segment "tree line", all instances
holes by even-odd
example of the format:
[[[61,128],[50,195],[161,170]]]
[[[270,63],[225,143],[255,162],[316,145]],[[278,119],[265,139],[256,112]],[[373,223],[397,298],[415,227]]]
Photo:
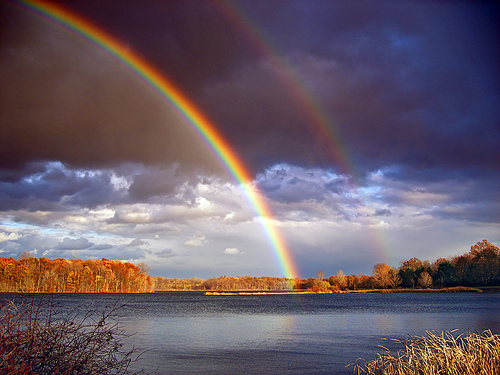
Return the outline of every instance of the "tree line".
[[[155,291],[187,291],[192,290],[209,291],[248,290],[289,290],[293,285],[290,279],[273,277],[259,277],[245,276],[241,277],[221,276],[222,277],[212,278],[205,280],[196,278],[186,279],[155,277],[153,279]]]
[[[251,276],[235,277],[223,276],[205,280],[193,277],[189,279],[154,277],[148,275],[150,269],[144,262],[137,265],[126,262],[106,260],[55,259],[35,258],[29,253],[23,253],[18,260],[11,258],[0,258],[0,292],[97,293],[103,292],[118,293],[182,290],[217,291],[240,290],[305,290],[315,292],[337,292],[347,290],[415,288],[437,288],[461,286],[477,287],[500,286],[500,249],[488,241],[484,240],[473,245],[468,253],[447,259],[441,258],[432,263],[414,258],[401,262],[398,268],[381,263],[374,265],[372,275],[345,275],[341,269],[336,275],[326,278],[323,272],[318,272],[317,278],[299,279],[292,279],[280,277],[255,277]]]
[[[213,290],[217,291],[238,290],[306,290],[314,292],[337,292],[347,290],[374,289],[423,288],[437,288],[461,286],[475,287],[482,286],[500,286],[500,249],[488,241],[484,240],[472,246],[469,252],[459,256],[452,257],[448,259],[440,258],[432,263],[426,260],[422,261],[415,257],[401,262],[399,267],[392,267],[386,264],[381,263],[374,265],[372,275],[347,275],[341,270],[334,276],[326,278],[323,272],[318,272],[317,278],[299,279],[291,279],[271,277],[231,277],[225,276],[204,280],[196,278],[186,279],[171,279],[160,277],[153,278],[154,290],[158,291],[177,290]]]
[[[68,260],[60,258],[51,260],[44,257],[40,258],[33,257],[30,253],[23,253],[18,260],[11,258],[0,258],[0,292],[47,293],[100,293],[104,292],[113,293],[148,292],[152,292],[152,281],[148,273],[150,269],[146,264],[142,263],[135,265],[127,262],[115,261],[105,259],[99,260],[84,260],[76,259]]]
[[[423,288],[438,287],[469,286],[500,286],[500,249],[488,241],[484,240],[473,245],[468,253],[448,259],[440,258],[433,263],[413,258],[402,262],[398,270],[383,264],[374,265],[373,273],[374,281],[379,288],[393,288],[397,287],[410,288],[419,287]]]

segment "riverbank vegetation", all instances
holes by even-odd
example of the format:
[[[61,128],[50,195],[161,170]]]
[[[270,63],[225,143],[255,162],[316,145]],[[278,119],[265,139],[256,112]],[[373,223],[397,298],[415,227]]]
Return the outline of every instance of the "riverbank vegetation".
[[[0,374],[9,374],[133,374],[129,369],[130,364],[138,360],[141,353],[133,348],[124,350],[123,339],[130,337],[120,327],[118,320],[120,307],[114,306],[105,310],[93,308],[89,305],[70,310],[54,304],[54,300],[32,295],[31,296],[2,301],[0,307]]]
[[[421,337],[412,337],[404,341],[392,339],[385,339],[402,344],[403,348],[396,353],[392,353],[386,348],[381,346],[386,352],[377,355],[376,359],[366,362],[360,358],[354,366],[354,374],[381,375],[403,374],[410,375],[427,375],[440,374],[447,375],[478,374],[491,375],[500,374],[500,335],[495,335],[488,330],[480,334],[470,332],[466,335],[454,336],[453,332],[443,332],[439,334],[434,332],[427,332],[427,336]]]

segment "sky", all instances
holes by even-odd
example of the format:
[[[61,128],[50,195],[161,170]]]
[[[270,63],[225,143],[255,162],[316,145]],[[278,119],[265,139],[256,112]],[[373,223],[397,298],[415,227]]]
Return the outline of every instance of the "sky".
[[[211,121],[248,170],[252,180],[241,185],[211,148],[171,104],[135,73],[103,49],[14,1],[0,1],[0,256],[17,258],[26,250],[38,257],[74,259],[107,259],[148,263],[154,276],[204,279],[221,276],[285,276],[285,271],[265,230],[266,224],[281,233],[300,277],[315,277],[317,273],[371,274],[373,265],[383,262],[395,267],[411,257],[432,261],[469,252],[470,246],[484,239],[500,246],[500,26],[499,7],[494,2],[450,1],[229,1],[62,1],[61,5],[111,35],[166,76]],[[272,211],[272,217],[260,217],[247,196],[251,187]]]

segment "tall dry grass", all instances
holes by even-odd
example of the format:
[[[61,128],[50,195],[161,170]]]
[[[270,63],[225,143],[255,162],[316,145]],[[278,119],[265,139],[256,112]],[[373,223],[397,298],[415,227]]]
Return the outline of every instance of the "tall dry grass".
[[[128,374],[133,373],[128,370],[130,364],[138,359],[139,353],[134,349],[125,349],[121,339],[129,336],[120,327],[118,321],[120,307],[111,307],[105,311],[84,307],[72,311],[53,304],[51,300],[32,297],[5,301],[0,304],[0,374]]]
[[[462,375],[466,374],[483,375],[495,375],[500,374],[500,335],[494,335],[489,329],[481,334],[469,332],[465,335],[453,336],[456,331],[437,333],[428,331],[425,337],[412,337],[408,340],[384,339],[401,343],[404,348],[393,355],[387,348],[380,346],[385,350],[385,354],[377,354],[377,358],[369,362],[359,359],[354,366],[354,374],[385,375],[439,375]]]

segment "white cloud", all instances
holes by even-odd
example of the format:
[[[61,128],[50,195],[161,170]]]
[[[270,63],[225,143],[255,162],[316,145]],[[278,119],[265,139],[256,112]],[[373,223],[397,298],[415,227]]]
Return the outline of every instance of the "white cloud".
[[[4,233],[0,233],[0,242],[10,241],[14,241],[19,239],[20,238],[18,234],[13,232],[12,232],[8,234]]]
[[[224,254],[229,255],[239,255],[244,253],[237,248],[227,248],[224,250]]]
[[[184,242],[184,246],[191,247],[202,247],[206,241],[206,239],[204,235],[200,233],[197,233],[188,239]]]
[[[144,224],[150,222],[151,218],[151,214],[146,207],[140,207],[137,205],[130,207],[122,207],[116,211],[112,219],[108,220],[111,222],[118,222],[134,224]]]

